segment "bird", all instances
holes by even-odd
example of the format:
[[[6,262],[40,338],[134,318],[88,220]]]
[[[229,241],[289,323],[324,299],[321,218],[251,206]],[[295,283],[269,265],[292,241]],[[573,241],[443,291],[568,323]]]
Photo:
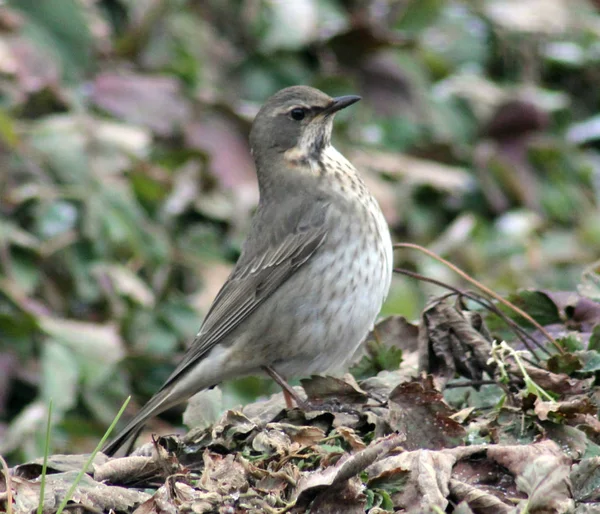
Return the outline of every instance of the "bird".
[[[389,290],[392,273],[392,244],[389,229],[380,207],[356,169],[331,143],[334,114],[362,99],[355,95],[333,97],[315,88],[299,85],[282,89],[267,100],[256,115],[248,138],[258,180],[259,201],[238,261],[207,312],[200,330],[182,359],[160,389],[114,439],[102,451],[110,456],[135,437],[150,418],[223,381],[249,375],[268,374],[282,387],[289,407],[291,396],[298,404],[301,400],[286,379],[342,370],[373,326]]]

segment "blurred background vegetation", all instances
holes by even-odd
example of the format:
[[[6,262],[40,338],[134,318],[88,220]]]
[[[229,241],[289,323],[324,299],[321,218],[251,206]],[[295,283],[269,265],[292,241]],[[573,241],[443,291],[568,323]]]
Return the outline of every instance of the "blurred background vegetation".
[[[92,448],[128,394],[134,394],[133,410],[156,391],[198,329],[203,315],[236,259],[259,195],[246,137],[254,114],[269,95],[292,84],[310,84],[332,95],[358,93],[364,101],[338,116],[334,142],[361,170],[381,204],[397,241],[418,242],[446,257],[502,294],[529,287],[575,290],[583,269],[600,256],[600,2],[579,0],[6,0],[0,3],[0,451],[16,461],[41,455],[49,398],[54,402],[53,452],[79,452]],[[384,311],[417,318],[432,288],[397,276]],[[459,286],[459,279],[418,253],[396,252],[397,264]],[[236,405],[270,389],[269,381],[253,378],[224,386],[223,405]],[[150,429],[163,430],[181,421],[179,410],[151,423]]]

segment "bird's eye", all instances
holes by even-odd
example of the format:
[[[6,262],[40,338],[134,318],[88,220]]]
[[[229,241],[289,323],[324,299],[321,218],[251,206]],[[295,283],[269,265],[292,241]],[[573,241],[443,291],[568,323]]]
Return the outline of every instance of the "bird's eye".
[[[295,108],[290,111],[290,114],[293,120],[299,121],[303,119],[305,119],[304,118],[306,114],[305,110],[301,108]]]

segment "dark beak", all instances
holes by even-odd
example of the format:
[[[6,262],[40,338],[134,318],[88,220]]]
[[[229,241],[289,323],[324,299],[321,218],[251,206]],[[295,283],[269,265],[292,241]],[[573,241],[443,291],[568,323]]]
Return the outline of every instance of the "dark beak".
[[[327,115],[331,115],[361,100],[361,97],[356,95],[347,95],[333,98],[333,102],[329,106],[324,109],[323,113]]]

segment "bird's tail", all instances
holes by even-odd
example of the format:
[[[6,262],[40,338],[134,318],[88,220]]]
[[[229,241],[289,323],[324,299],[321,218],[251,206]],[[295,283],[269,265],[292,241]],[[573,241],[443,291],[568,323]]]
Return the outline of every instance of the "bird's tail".
[[[127,441],[136,436],[150,418],[163,412],[180,401],[179,397],[176,399],[170,398],[172,392],[168,389],[163,389],[150,399],[132,420],[118,434],[111,442],[105,445],[101,452],[108,456],[113,456]]]

